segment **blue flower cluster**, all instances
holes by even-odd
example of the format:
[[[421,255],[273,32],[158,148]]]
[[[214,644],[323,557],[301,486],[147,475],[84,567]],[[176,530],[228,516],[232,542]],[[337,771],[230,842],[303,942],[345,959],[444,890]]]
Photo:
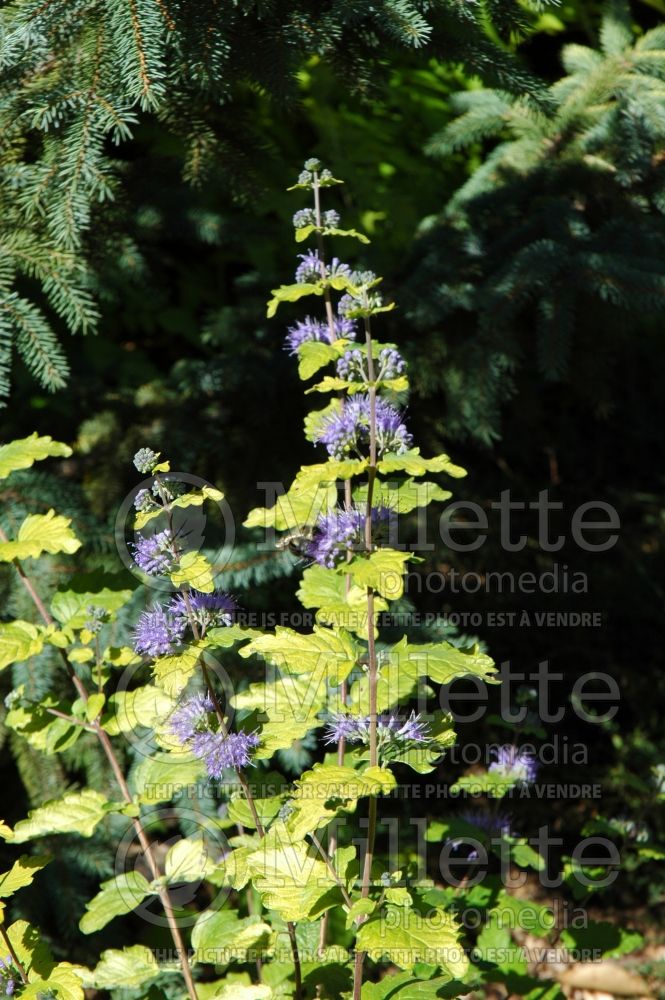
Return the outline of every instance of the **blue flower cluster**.
[[[252,753],[259,743],[259,737],[254,733],[227,733],[213,727],[216,723],[215,707],[209,695],[198,694],[189,698],[175,709],[170,720],[170,730],[179,742],[190,749],[194,756],[203,761],[210,777],[220,779],[225,770],[242,768],[252,763]]]
[[[489,765],[488,771],[526,783],[531,783],[536,780],[539,766],[538,762],[530,752],[523,748],[518,748],[514,745],[506,744],[495,749],[497,759]]]
[[[174,551],[173,539],[169,531],[166,529],[153,535],[147,536],[138,536],[138,540],[132,547],[134,560],[139,569],[148,575],[155,576],[169,572],[175,565],[177,557]]]
[[[318,250],[311,250],[304,254],[298,255],[301,262],[298,266],[295,273],[295,281],[299,284],[319,281],[323,276],[330,277],[336,276],[351,277],[351,268],[347,264],[340,262],[338,258],[332,258],[331,262],[324,265],[319,257]]]
[[[307,316],[303,321],[298,321],[292,326],[288,328],[288,334],[285,340],[285,348],[292,354],[297,354],[298,349],[304,342],[315,341],[326,343],[332,343],[334,339],[344,338],[350,340],[355,340],[357,335],[356,324],[351,320],[340,317],[334,319],[334,338],[333,338],[328,324]]]
[[[316,523],[307,553],[316,563],[333,569],[348,552],[364,548],[364,538],[366,511],[357,507],[349,510],[343,509],[320,515]],[[381,506],[372,509],[371,515],[373,534],[375,541],[377,529],[389,522],[391,513],[389,508]]]
[[[313,208],[305,208],[296,212],[293,217],[293,224],[296,229],[303,228],[307,226],[316,226],[316,216]],[[328,210],[322,214],[322,223],[324,227],[331,228],[337,228],[340,221],[339,213],[334,210]]]
[[[393,714],[377,716],[377,736],[380,743],[394,742],[403,743],[425,743],[429,738],[429,726],[420,720],[419,714],[413,712],[405,719]],[[326,725],[325,742],[336,743],[342,739],[349,742],[358,742],[369,745],[370,731],[370,716],[355,716],[336,713]]]
[[[362,353],[359,349],[354,349],[346,352],[337,362],[336,370],[339,377],[349,382],[368,382],[368,377],[364,367],[364,358]]]
[[[332,458],[340,459],[353,453],[361,455],[366,454],[370,439],[370,396],[362,394],[343,401],[339,409],[325,418],[315,432],[314,440],[325,445]],[[376,400],[375,415],[376,437],[378,458],[389,452],[400,454],[412,446],[412,437],[403,422],[399,411],[378,396]]]
[[[156,605],[141,615],[134,634],[134,649],[139,654],[154,657],[172,654],[181,643],[188,628],[191,628],[192,621],[197,623],[202,634],[210,627],[231,625],[238,610],[237,603],[233,597],[223,592],[217,592],[206,594],[191,590],[187,595],[187,599],[181,594],[176,596],[166,608]]]

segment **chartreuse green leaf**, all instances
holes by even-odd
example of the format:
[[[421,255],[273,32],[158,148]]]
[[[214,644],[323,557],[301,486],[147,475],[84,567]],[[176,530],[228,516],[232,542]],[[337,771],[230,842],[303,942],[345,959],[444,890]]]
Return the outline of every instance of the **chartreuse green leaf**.
[[[209,643],[203,639],[190,643],[183,651],[156,659],[153,664],[153,675],[157,686],[161,689],[171,698],[176,698],[186,685],[196,668],[202,651],[208,647]]]
[[[210,500],[219,503],[224,499],[224,494],[214,487],[204,486],[201,490],[193,491],[176,498],[170,502],[170,508],[187,508],[191,506],[202,506],[205,501]],[[148,523],[165,512],[163,507],[156,505],[155,507],[138,513],[135,520],[135,529],[140,530]]]
[[[278,497],[273,508],[256,508],[251,511],[244,523],[246,527],[273,527],[279,530],[288,530],[314,524],[320,515],[335,506],[337,498],[337,491],[333,482],[328,481],[326,485],[320,485],[315,481],[306,484],[296,479],[287,493]]]
[[[325,236],[333,236],[354,238],[364,244],[369,244],[370,241],[368,237],[354,229],[345,230],[332,227],[318,227],[314,225],[310,225],[299,228],[295,232],[295,239],[298,243],[303,242],[313,233],[317,231],[321,232]]]
[[[337,684],[344,680],[355,666],[359,653],[359,648],[351,636],[342,630],[335,631],[315,625],[312,633],[302,634],[287,628],[278,626],[274,635],[266,634],[255,639],[239,650],[241,657],[259,655],[284,670],[294,673],[304,673],[326,678]]]
[[[324,343],[319,341],[306,341],[298,347],[298,357],[299,361],[298,368],[299,377],[303,380],[308,379],[327,364],[339,358],[345,351],[350,343],[349,339],[339,338],[331,344]]]
[[[28,622],[18,620],[6,623],[0,623],[0,670],[15,662],[19,662],[39,653],[43,646],[43,630]]]
[[[86,904],[86,911],[79,923],[80,930],[85,934],[93,933],[104,927],[115,917],[132,911],[147,897],[155,893],[141,872],[132,871],[117,876],[101,883],[100,892]]]
[[[151,949],[144,945],[136,945],[120,949],[108,949],[102,952],[101,958],[94,970],[79,970],[84,987],[105,990],[116,988],[130,989],[142,986],[158,976],[161,972],[158,963]]]
[[[469,987],[462,983],[453,981],[449,976],[438,976],[428,979],[418,979],[410,972],[388,975],[377,983],[365,982],[362,987],[361,994],[362,1000],[442,1000],[446,998],[451,999],[469,993]]]
[[[419,482],[410,477],[401,483],[382,481],[376,482],[373,489],[373,505],[386,507],[397,514],[408,513],[415,509],[427,506],[434,501],[443,501],[449,499],[452,495],[450,491],[443,489],[435,483],[428,481]],[[354,501],[361,506],[367,505],[367,485],[356,487],[353,493]]]
[[[371,767],[361,772],[349,767],[317,763],[296,782],[296,791],[289,803],[290,810],[286,823],[286,828],[294,841],[324,826],[342,811],[354,811],[358,798],[387,794],[396,787],[396,780],[389,770],[378,767]]]
[[[371,588],[388,600],[395,600],[403,596],[404,586],[404,568],[406,563],[411,557],[410,552],[402,552],[389,548],[379,548],[367,556],[358,555],[348,563],[344,563],[337,568],[338,573],[350,574],[356,585],[363,587]]]
[[[222,862],[217,865],[215,872],[211,873],[208,879],[215,885],[221,887],[229,886],[234,889],[239,890],[245,887],[249,880],[249,872],[246,858],[255,850],[257,845],[236,847],[225,856]]]
[[[57,514],[52,508],[46,515],[31,514],[26,517],[20,527],[15,541],[0,542],[0,561],[9,562],[15,559],[37,558],[44,553],[54,554],[63,552],[71,555],[80,548],[81,543],[70,528],[71,519]]]
[[[127,586],[127,577],[120,574],[110,574],[93,573],[77,575],[70,580],[68,586],[60,588],[55,594],[51,602],[51,614],[64,628],[79,629],[90,619],[89,606],[99,607],[108,612],[115,612],[126,604],[132,596],[133,589]]]
[[[276,313],[281,302],[294,302],[303,297],[311,295],[319,296],[323,295],[325,287],[323,283],[298,283],[278,288],[272,290],[272,299],[268,302],[267,317],[272,318]]]
[[[134,786],[140,802],[151,803],[170,801],[178,791],[201,780],[205,773],[205,766],[202,761],[185,752],[159,752],[150,757],[144,759],[134,773]]]
[[[421,476],[429,472],[443,472],[454,478],[464,477],[467,473],[463,468],[454,464],[447,455],[440,455],[433,458],[427,459],[420,455],[420,449],[416,447],[398,454],[388,454],[378,461],[378,469],[381,474],[388,474],[394,472],[404,472],[411,476]]]
[[[55,964],[48,944],[38,929],[24,920],[16,920],[6,930],[15,953],[29,979],[33,980],[39,977],[45,977],[51,972]]]
[[[53,695],[46,695],[39,704],[27,705],[19,701],[15,706],[8,711],[5,722],[8,727],[19,733],[34,749],[47,754],[59,752],[73,745],[83,732],[81,726],[53,715],[48,709],[53,709],[69,712],[70,704],[58,702]],[[23,685],[18,690],[22,693]]]
[[[323,463],[318,463],[301,467],[296,475],[294,482],[294,487],[300,490],[308,488],[313,484],[334,484],[361,474],[367,469],[368,463],[367,459],[350,459],[330,460]]]
[[[214,588],[213,568],[204,554],[196,551],[191,551],[186,553],[180,558],[178,568],[170,573],[170,578],[175,587],[188,587],[206,593],[212,592]]]
[[[272,935],[272,928],[255,915],[240,919],[236,910],[224,908],[216,911],[205,911],[198,919],[192,931],[191,943],[195,951],[195,961],[218,965],[226,965],[233,961],[252,961],[270,942]]]
[[[214,871],[215,865],[201,837],[181,838],[171,847],[167,853],[164,865],[165,878],[168,884],[175,884],[201,881]]]
[[[468,970],[468,961],[459,940],[458,926],[451,914],[438,908],[431,910],[425,915],[411,908],[389,904],[379,916],[373,916],[359,927],[356,944],[359,949],[367,952],[369,957],[377,961],[386,957],[400,968],[409,969],[416,963],[421,962],[441,967],[453,978],[462,978]]]
[[[39,436],[36,432],[28,437],[0,446],[0,478],[5,478],[12,472],[30,467],[35,461],[39,461],[49,457],[69,457],[72,453],[72,449],[65,444],[54,441],[50,436]]]
[[[0,874],[0,898],[5,898],[11,896],[19,889],[32,883],[35,874],[44,868],[50,859],[50,855],[22,855],[14,864],[9,871]]]
[[[13,843],[22,843],[40,836],[64,833],[75,833],[85,837],[90,837],[99,823],[110,812],[122,809],[121,804],[110,802],[100,793],[91,789],[84,789],[83,791],[66,793],[61,799],[54,799],[31,811],[27,819],[21,820],[15,825],[12,837],[7,839]]]
[[[348,479],[363,472],[368,464],[366,459],[346,459],[318,463],[301,467],[287,493],[280,495],[272,508],[256,508],[250,512],[244,524],[248,527],[273,527],[279,530],[289,530],[314,524],[321,513],[328,511],[337,504],[337,482]]]
[[[276,772],[263,771],[252,781],[253,797],[254,806],[263,826],[268,826],[278,814],[285,800],[287,787],[282,777]],[[256,829],[256,824],[253,813],[243,792],[238,791],[228,804],[228,816],[233,822],[250,829]]]
[[[396,658],[398,669],[406,671],[410,676],[426,676],[436,683],[447,684],[456,678],[473,674],[482,678],[486,683],[499,683],[493,675],[496,671],[493,660],[475,646],[470,649],[460,649],[446,642],[411,645],[404,636],[390,651],[390,656]]]
[[[367,639],[368,623],[367,598],[366,588],[354,584],[348,588],[345,576],[339,574],[336,570],[314,564],[306,569],[302,575],[300,587],[297,593],[298,598],[305,608],[317,608],[317,623],[345,629],[363,638]],[[377,596],[374,603],[375,613],[387,610],[388,605],[384,599]],[[375,635],[379,631],[375,627]]]
[[[52,997],[56,1000],[84,1000],[83,986],[76,967],[66,962],[61,962],[54,966],[46,976],[31,980],[28,985],[21,989],[21,997],[30,1000],[42,1000],[46,996]]]
[[[109,697],[102,723],[104,729],[111,735],[135,731],[139,727],[153,729],[164,723],[175,705],[174,699],[155,685],[147,684],[129,691],[118,691]]]
[[[326,704],[327,692],[324,680],[320,674],[311,676],[305,674],[296,676],[286,675],[276,677],[271,683],[254,683],[231,699],[235,709],[248,709],[257,711],[257,722],[261,725],[260,744],[255,754],[256,758],[270,758],[276,750],[290,748],[295,739],[300,739],[310,730],[324,724],[317,716]]]
[[[248,870],[266,908],[276,910],[284,920],[291,921],[306,920],[322,895],[336,886],[336,882],[323,861],[319,860],[314,849],[310,852],[302,841],[293,842],[283,823],[277,822],[269,830],[257,849],[247,857]]]

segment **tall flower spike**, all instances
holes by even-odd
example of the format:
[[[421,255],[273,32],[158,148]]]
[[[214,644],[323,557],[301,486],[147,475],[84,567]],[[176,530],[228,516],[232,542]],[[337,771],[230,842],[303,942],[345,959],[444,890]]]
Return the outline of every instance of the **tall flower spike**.
[[[186,629],[186,622],[158,605],[151,610],[143,612],[138,621],[134,635],[134,648],[137,653],[155,657],[172,653],[180,644]]]

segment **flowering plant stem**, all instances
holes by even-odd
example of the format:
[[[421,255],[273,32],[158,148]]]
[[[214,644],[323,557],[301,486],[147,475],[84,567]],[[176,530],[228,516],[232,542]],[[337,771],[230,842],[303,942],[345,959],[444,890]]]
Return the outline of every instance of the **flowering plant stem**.
[[[201,653],[199,661],[205,686],[212,702],[221,733],[228,735],[228,728],[226,724],[225,715],[215,691],[205,659],[205,654]],[[292,922],[286,922],[294,966],[294,1000],[301,1000],[302,990],[302,972],[295,927]],[[234,769],[242,788],[258,834],[262,840],[265,836],[265,830],[258,813],[249,783],[242,768],[238,766]],[[167,492],[159,476],[155,476],[163,508],[166,513],[174,554],[178,555],[173,522],[173,513]],[[178,591],[184,603],[194,639],[198,641],[203,635],[195,616],[188,591],[183,588]]]
[[[188,994],[191,1000],[198,1000],[196,989],[183,939],[170,900],[168,888],[161,886],[157,890],[166,918],[185,982]],[[108,761],[123,798],[128,805],[133,805],[133,799],[109,736],[100,726],[99,721],[94,721],[89,727],[95,734]],[[40,597],[32,581],[19,560],[15,558],[14,563],[20,579],[46,626],[52,626],[54,621]],[[131,821],[154,880],[159,880],[162,876],[152,846],[139,817],[132,817]],[[89,695],[83,681],[78,677],[68,659],[64,650],[59,649],[67,673],[83,702],[87,703]],[[7,536],[0,527],[0,541],[7,542]]]
[[[325,250],[324,240],[320,231],[322,224],[322,220],[319,176],[318,171],[313,171],[313,185],[314,209],[317,228],[317,243],[321,267],[322,277],[326,277]],[[325,308],[331,344],[337,339],[333,306],[330,291],[327,287],[324,293]],[[319,954],[323,954],[327,941],[329,918],[329,911],[325,912],[321,922],[319,938]],[[351,480],[347,479],[343,482],[345,508],[350,511],[352,507],[352,487]],[[345,738],[340,734],[337,745],[337,758],[339,767],[344,765],[345,749]],[[337,846],[337,836],[333,830],[328,837],[328,853],[333,856]],[[342,706],[346,703],[347,691],[347,684],[345,679],[341,684],[339,698]],[[347,596],[352,582],[350,574],[345,575],[345,587]],[[350,561],[353,554],[349,551],[346,558]]]
[[[372,527],[372,506],[374,487],[377,471],[376,416],[376,388],[374,366],[372,354],[372,337],[369,317],[365,317],[364,323],[369,381],[369,455],[367,501],[365,517],[365,547],[369,556],[373,550]],[[375,631],[374,589],[367,587],[367,606],[369,713],[369,745],[370,767],[378,766],[377,723],[377,688],[378,676]],[[368,822],[361,890],[362,898],[368,898],[371,884],[371,872],[377,825],[377,797],[369,797]],[[364,953],[356,949],[354,965],[353,1000],[360,1000],[363,976]]]

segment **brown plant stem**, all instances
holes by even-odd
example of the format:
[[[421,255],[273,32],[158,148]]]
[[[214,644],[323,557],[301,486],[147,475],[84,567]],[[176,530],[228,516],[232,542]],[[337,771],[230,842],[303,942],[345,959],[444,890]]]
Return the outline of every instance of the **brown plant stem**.
[[[7,952],[10,956],[14,965],[17,969],[24,984],[28,984],[28,977],[19,959],[8,935],[4,927],[0,924],[0,937],[1,937]]]

